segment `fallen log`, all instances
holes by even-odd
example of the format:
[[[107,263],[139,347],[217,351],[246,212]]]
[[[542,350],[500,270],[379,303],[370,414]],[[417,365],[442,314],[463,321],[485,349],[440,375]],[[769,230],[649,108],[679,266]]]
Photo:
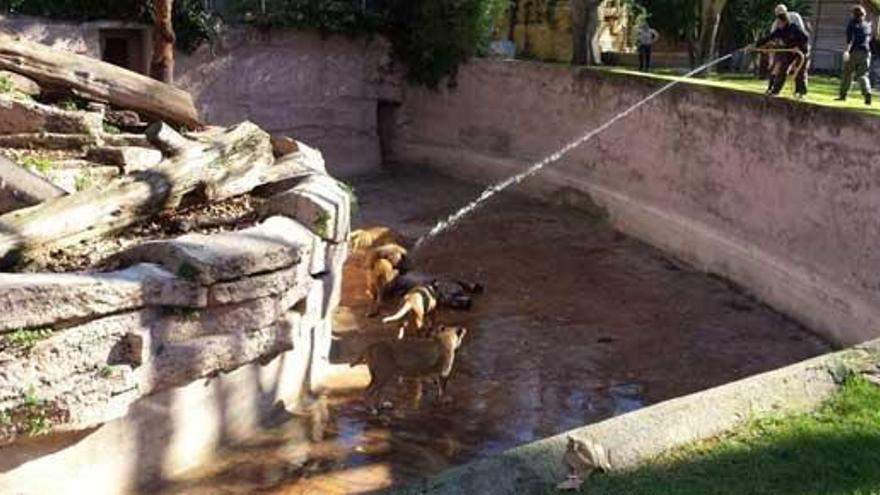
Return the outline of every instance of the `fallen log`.
[[[50,182],[5,158],[0,157],[0,214],[37,204],[56,197],[64,196],[66,192]]]
[[[199,128],[201,124],[191,96],[186,92],[169,85],[112,64],[81,55],[55,49],[39,43],[28,41],[7,33],[0,33],[0,68],[31,78],[47,89],[67,89],[83,97],[106,102],[125,109],[134,110],[157,119],[184,125],[190,128]]]
[[[39,205],[19,210],[0,216],[0,266],[7,267],[15,262],[23,251],[58,247],[103,236],[131,225],[160,211],[175,208],[191,193],[195,193],[204,201],[218,201],[247,191],[242,187],[252,187],[255,172],[273,169],[274,163],[269,135],[252,123],[246,122],[227,129],[214,129],[205,133],[192,133],[186,139],[161,123],[148,129],[147,136],[157,148],[174,151],[155,168],[131,173],[112,180],[105,187],[85,191],[47,201]]]

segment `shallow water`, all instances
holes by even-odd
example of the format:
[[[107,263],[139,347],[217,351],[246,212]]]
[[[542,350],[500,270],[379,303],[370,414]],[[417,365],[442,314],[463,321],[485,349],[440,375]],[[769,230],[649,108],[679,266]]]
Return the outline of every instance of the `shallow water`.
[[[411,382],[389,387],[386,399],[396,406],[375,417],[360,402],[360,390],[369,380],[365,368],[345,365],[370,341],[392,335],[394,330],[364,317],[363,279],[356,257],[347,265],[343,302],[336,319],[333,358],[338,364],[324,400],[312,407],[308,415],[290,420],[241,447],[227,449],[217,464],[189,473],[165,492],[175,494],[316,493],[359,493],[410,479],[666,399],[701,390],[828,351],[829,346],[792,321],[757,302],[727,284],[673,262],[654,249],[610,229],[603,221],[587,214],[502,193],[495,206],[426,245],[418,260],[420,269],[483,282],[486,288],[471,311],[441,313],[440,322],[464,325],[470,329],[449,385],[450,404],[436,404],[431,386],[424,389],[421,401],[415,404],[415,387]],[[410,176],[383,176],[356,182],[364,224],[387,223],[414,237],[427,229],[437,217],[455,209],[464,198],[472,197],[477,188],[436,176],[421,174]]]

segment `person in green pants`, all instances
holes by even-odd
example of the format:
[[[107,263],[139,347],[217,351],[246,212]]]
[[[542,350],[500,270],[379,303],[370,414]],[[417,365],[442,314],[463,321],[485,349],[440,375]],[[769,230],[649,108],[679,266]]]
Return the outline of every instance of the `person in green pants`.
[[[872,101],[870,83],[868,75],[871,58],[870,46],[872,31],[871,24],[865,20],[866,14],[865,9],[859,5],[852,8],[852,18],[847,26],[846,33],[847,46],[843,54],[843,73],[839,92],[838,101],[845,100],[853,79],[855,77],[860,87],[866,105],[870,105]]]

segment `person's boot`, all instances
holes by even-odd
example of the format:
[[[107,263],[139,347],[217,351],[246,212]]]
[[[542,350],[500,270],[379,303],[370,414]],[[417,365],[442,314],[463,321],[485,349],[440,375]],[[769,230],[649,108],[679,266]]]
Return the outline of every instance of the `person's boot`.
[[[872,97],[871,93],[867,93],[866,95],[865,93],[864,99],[865,105],[871,105],[872,103]]]
[[[841,94],[833,101],[844,101],[846,100],[846,96],[842,94]]]
[[[765,95],[772,95],[773,89],[775,85],[775,77],[771,74],[768,79],[768,84],[767,88],[765,92]]]

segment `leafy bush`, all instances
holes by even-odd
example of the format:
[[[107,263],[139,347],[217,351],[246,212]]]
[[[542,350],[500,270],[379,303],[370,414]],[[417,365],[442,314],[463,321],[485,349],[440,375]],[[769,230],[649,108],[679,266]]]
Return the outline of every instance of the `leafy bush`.
[[[780,2],[777,0],[731,0],[730,11],[733,15],[737,29],[736,40],[740,46],[753,42],[762,36],[768,33],[773,20],[774,7]],[[789,10],[800,14],[806,20],[811,14],[811,0],[789,0],[785,2]]]
[[[356,36],[384,35],[390,40],[395,58],[406,66],[409,81],[435,87],[445,76],[454,76],[458,66],[472,56],[484,52],[488,45],[496,20],[509,5],[509,0],[229,0],[224,15],[227,22],[248,21],[265,28],[286,27],[317,29],[320,33]],[[0,0],[0,12],[43,16],[80,22],[98,19],[114,19],[152,23],[152,0]],[[174,0],[173,21],[178,49],[191,52],[203,42],[216,38],[222,27],[221,18],[205,8],[202,0]],[[548,2],[548,9],[555,8],[556,0]]]
[[[233,20],[249,20],[263,27],[284,27],[313,28],[325,34],[338,34],[355,37],[382,34],[390,40],[394,57],[406,66],[408,80],[428,86],[435,86],[446,76],[454,75],[458,66],[472,56],[484,52],[488,45],[496,19],[508,6],[510,0],[373,0],[365,4],[355,0],[266,0],[264,13],[261,0],[234,0],[231,11]]]

